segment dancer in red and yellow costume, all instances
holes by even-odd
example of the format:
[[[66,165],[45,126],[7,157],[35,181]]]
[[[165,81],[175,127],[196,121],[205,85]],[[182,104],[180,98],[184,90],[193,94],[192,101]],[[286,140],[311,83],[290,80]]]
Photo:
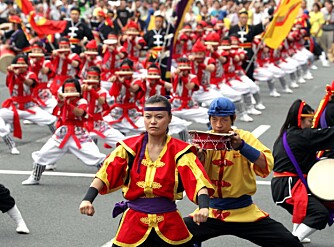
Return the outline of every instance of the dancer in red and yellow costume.
[[[232,134],[231,139],[231,145],[234,150],[206,150],[198,153],[202,163],[215,187],[215,192],[210,199],[209,217],[207,221],[199,225],[193,222],[192,217],[186,217],[185,221],[189,230],[194,236],[194,242],[201,242],[217,236],[228,235],[233,235],[250,241],[260,246],[270,246],[277,247],[282,245],[292,247],[303,247],[297,238],[292,235],[282,224],[272,219],[253,202],[252,197],[256,191],[256,176],[267,177],[272,169],[274,160],[271,151],[249,132],[241,129],[231,129],[236,118],[234,104],[229,99],[223,98],[217,98],[210,105],[208,112],[213,133],[228,134]]]
[[[171,112],[171,105],[165,97],[157,95],[148,99],[145,105],[144,111],[146,132],[138,136],[132,137],[120,142],[117,148],[110,154],[97,174],[80,206],[81,214],[94,215],[94,208],[92,203],[98,192],[103,195],[114,191],[123,187],[123,194],[127,202],[117,203],[113,212],[113,217],[124,212],[112,246],[183,246],[192,246],[191,241],[192,236],[187,229],[174,201],[182,198],[181,184],[191,201],[199,204],[200,209],[194,216],[194,221],[198,223],[205,222],[208,214],[208,205],[209,195],[212,191],[212,186],[199,160],[194,153],[193,146],[167,135],[168,127],[172,117]]]

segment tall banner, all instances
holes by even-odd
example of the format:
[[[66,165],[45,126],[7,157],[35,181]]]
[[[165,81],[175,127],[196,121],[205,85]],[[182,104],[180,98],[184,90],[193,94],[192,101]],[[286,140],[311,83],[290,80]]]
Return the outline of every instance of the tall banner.
[[[264,41],[266,45],[273,49],[277,49],[281,45],[282,41],[286,38],[290,31],[299,12],[300,12],[301,4],[302,0],[281,0],[277,7],[272,20],[268,27],[264,36]]]
[[[172,60],[173,52],[176,42],[178,38],[179,33],[183,26],[184,20],[186,14],[192,6],[193,2],[193,0],[180,0],[177,2],[176,9],[176,18],[175,29],[171,44],[169,48],[170,53],[167,64],[167,73],[170,73],[166,77],[170,78],[171,75],[170,75]]]

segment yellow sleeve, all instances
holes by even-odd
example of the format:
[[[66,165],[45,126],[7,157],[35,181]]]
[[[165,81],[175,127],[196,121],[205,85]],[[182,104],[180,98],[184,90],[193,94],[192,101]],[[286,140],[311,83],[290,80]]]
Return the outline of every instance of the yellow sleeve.
[[[273,168],[274,163],[274,159],[271,150],[268,148],[263,144],[251,133],[247,131],[241,131],[240,136],[246,143],[260,151],[265,157],[266,161],[266,165],[267,164],[265,169],[261,169],[260,167],[255,164],[252,163],[251,166],[256,175],[257,175],[264,178],[268,176],[272,170]]]

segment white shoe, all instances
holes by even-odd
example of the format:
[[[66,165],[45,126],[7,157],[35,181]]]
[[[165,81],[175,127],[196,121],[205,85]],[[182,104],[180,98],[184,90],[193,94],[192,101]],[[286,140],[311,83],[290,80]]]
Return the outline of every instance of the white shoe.
[[[309,80],[310,80],[314,79],[313,75],[308,71],[304,76],[304,79]]]
[[[300,241],[303,245],[304,244],[311,243],[311,239],[309,238],[305,238]]]
[[[20,223],[19,223],[16,229],[16,232],[20,234],[29,234],[30,232],[25,223],[26,222],[22,222]]]
[[[248,114],[253,115],[261,115],[262,113],[262,112],[256,109],[254,108],[256,107],[253,107],[247,110],[247,112]]]
[[[298,83],[302,84],[306,83],[306,80],[304,78],[300,77],[298,80]]]
[[[19,155],[20,153],[20,151],[15,147],[14,146],[11,150],[11,154],[15,155]]]
[[[35,124],[29,120],[23,120],[23,124],[26,125],[30,125]]]
[[[324,60],[323,62],[322,60],[322,66],[325,67],[330,67],[330,64],[328,60]]]
[[[292,94],[294,92],[289,88],[288,87],[284,89],[281,91],[288,94]]]
[[[30,175],[28,179],[27,179],[22,182],[22,185],[38,185],[39,183],[39,181],[34,179],[34,176]]]
[[[240,121],[245,122],[253,122],[254,121],[253,118],[251,118],[248,114],[244,113],[246,114],[242,114],[239,118]]]
[[[259,103],[255,105],[255,108],[258,110],[264,110],[267,108],[261,103]]]
[[[314,63],[311,67],[312,70],[317,70],[318,68]]]
[[[271,92],[270,91],[270,96],[273,97],[280,97],[281,95],[275,90]]]
[[[292,81],[290,85],[291,88],[299,88],[299,86],[296,81]]]
[[[55,171],[56,169],[56,164],[48,164],[50,165],[46,165],[45,170],[48,171]]]

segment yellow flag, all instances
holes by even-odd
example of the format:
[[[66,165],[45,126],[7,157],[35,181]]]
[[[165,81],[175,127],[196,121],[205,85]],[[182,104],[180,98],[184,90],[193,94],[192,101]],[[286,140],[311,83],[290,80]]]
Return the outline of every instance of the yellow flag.
[[[302,0],[281,0],[277,7],[272,20],[268,27],[264,36],[264,40],[265,44],[273,49],[277,49],[281,45],[282,41],[286,38],[289,33],[300,10]]]

